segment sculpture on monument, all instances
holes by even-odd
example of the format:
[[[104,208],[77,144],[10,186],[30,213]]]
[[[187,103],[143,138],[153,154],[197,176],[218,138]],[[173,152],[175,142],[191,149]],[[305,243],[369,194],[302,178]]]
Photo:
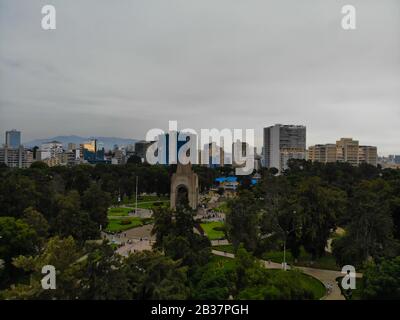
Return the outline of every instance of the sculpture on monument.
[[[185,165],[178,163],[176,173],[173,174],[171,179],[170,200],[171,209],[176,209],[176,207],[179,203],[187,205],[194,210],[197,208],[198,204],[199,195],[198,178],[197,174],[193,172],[190,163]]]

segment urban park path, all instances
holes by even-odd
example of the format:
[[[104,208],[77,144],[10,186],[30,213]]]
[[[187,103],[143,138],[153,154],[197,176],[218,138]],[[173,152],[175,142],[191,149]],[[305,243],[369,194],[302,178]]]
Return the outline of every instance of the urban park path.
[[[337,271],[321,269],[305,267],[295,266],[296,269],[298,269],[322,282],[326,288],[330,287],[330,290],[326,290],[326,295],[321,299],[326,300],[345,300],[344,296],[341,293],[341,291],[336,281],[336,278],[345,276],[341,272]],[[262,260],[260,260],[264,267],[270,269],[282,269],[282,265],[280,263],[276,263]],[[229,258],[235,258],[234,254],[216,250],[212,250],[212,253],[215,255],[221,256]],[[363,274],[357,273],[356,276],[357,278],[361,278]],[[290,265],[286,268],[290,269]]]
[[[118,240],[124,244],[116,250],[121,255],[127,256],[131,252],[136,252],[146,250],[152,250],[152,245],[155,240],[151,233],[152,225],[147,225],[131,229],[120,233]],[[322,299],[327,300],[345,300],[335,279],[344,275],[339,271],[330,270],[298,266],[294,266],[295,268],[300,270],[306,274],[315,278],[322,282],[327,289],[326,294]],[[260,260],[264,267],[270,269],[282,269],[282,264],[269,261]],[[212,250],[212,254],[229,258],[235,258],[234,254],[216,250]],[[224,239],[222,240],[212,240],[212,246],[225,245],[230,243]],[[104,236],[110,240],[115,239],[115,235],[108,235],[104,234]],[[357,273],[355,277],[361,278],[363,274]],[[290,265],[286,268],[290,269]]]

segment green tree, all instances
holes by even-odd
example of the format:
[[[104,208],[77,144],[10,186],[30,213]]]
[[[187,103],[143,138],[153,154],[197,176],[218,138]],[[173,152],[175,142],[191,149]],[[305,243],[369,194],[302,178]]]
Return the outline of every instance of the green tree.
[[[203,276],[199,282],[198,281],[198,286],[194,289],[192,293],[193,299],[198,300],[224,300],[228,299],[229,295],[229,282],[226,273],[221,270],[213,271],[209,270],[209,272],[203,274]]]
[[[132,299],[147,300],[182,300],[187,298],[189,294],[189,290],[187,276],[187,267],[182,267],[179,262],[174,261],[158,252],[145,251],[130,255],[125,261],[125,270],[127,277],[127,281],[129,285],[129,291]]]
[[[239,291],[249,286],[250,284],[251,278],[254,278],[255,274],[259,272],[261,268],[259,264],[251,253],[249,253],[241,244],[236,253],[236,287]]]
[[[3,177],[0,181],[0,206],[1,210],[0,215],[3,216],[11,216],[17,218],[21,217],[25,209],[29,207],[34,207],[38,194],[36,190],[34,182],[30,179],[28,177],[22,176],[16,173],[13,173],[6,177]]]
[[[350,264],[361,266],[363,262],[369,258],[377,259],[383,257],[392,257],[398,254],[398,242],[394,239],[393,234],[394,227],[392,217],[390,211],[390,188],[387,182],[380,179],[369,181],[363,181],[354,189],[354,193],[350,201],[351,219],[347,227],[347,231],[345,236],[338,239],[333,242],[333,252],[339,265]]]
[[[0,257],[4,262],[5,272],[13,271],[11,265],[12,258],[21,255],[26,254],[30,254],[35,252],[38,238],[35,230],[31,227],[24,221],[20,219],[16,219],[12,217],[0,217]]]
[[[41,242],[45,241],[49,235],[49,225],[47,221],[41,213],[31,207],[25,209],[22,219],[25,222],[32,228],[35,230],[37,235]]]
[[[102,191],[100,187],[96,184],[92,184],[84,193],[81,200],[82,206],[85,211],[89,213],[90,219],[102,227],[106,227],[108,222],[107,216],[107,212],[108,208],[111,204],[111,197],[109,193]]]
[[[55,236],[48,241],[43,251],[38,256],[20,256],[14,259],[13,263],[16,267],[31,275],[30,276],[29,284],[21,283],[16,284],[4,292],[5,297],[9,299],[75,299],[80,298],[82,271],[82,266],[79,260],[83,255],[72,237],[61,239]],[[55,267],[56,271],[56,290],[43,290],[41,283],[41,279],[43,278],[42,269],[46,265],[51,265]]]
[[[241,242],[247,250],[253,251],[256,249],[259,235],[259,231],[260,209],[252,192],[247,190],[240,191],[240,193],[238,198],[228,202],[229,212],[226,217],[226,224],[227,236],[235,248],[237,248]]]
[[[142,163],[142,159],[138,156],[137,155],[133,155],[129,157],[127,161],[128,164],[140,164]]]
[[[39,161],[35,161],[31,164],[30,168],[33,169],[45,170],[49,168],[49,167],[45,162]]]
[[[262,212],[262,216],[260,222],[260,231],[261,235],[258,247],[258,253],[262,253],[271,250],[280,250],[282,245],[289,249],[294,257],[298,257],[301,243],[301,237],[302,219],[300,211],[297,205],[297,199],[294,188],[290,183],[286,176],[276,176],[272,175],[267,171],[261,184],[256,189],[256,194],[264,199],[265,205]]]
[[[89,239],[95,239],[99,237],[99,229],[96,223],[90,219],[89,214],[81,210],[80,205],[80,198],[77,191],[71,191],[67,196],[58,196],[56,203],[58,214],[54,222],[53,227],[58,235],[62,237],[67,237],[71,234],[75,240],[82,242]]]
[[[174,212],[168,209],[160,207],[154,210],[154,224],[152,234],[156,235],[156,242],[154,246],[156,248],[162,249],[166,255],[170,257],[174,260],[179,260],[184,265],[189,266],[189,272],[191,272],[200,265],[207,263],[211,253],[210,248],[211,244],[207,237],[194,233],[195,225],[193,211],[189,208],[182,206],[178,206]]]
[[[156,240],[154,246],[154,247],[158,248],[162,248],[164,237],[165,237],[169,234],[170,234],[173,229],[172,216],[172,212],[168,208],[162,207],[158,207],[156,208],[155,208],[153,213],[154,223],[152,231],[152,235],[156,235]]]
[[[108,243],[104,242],[100,244],[90,244],[87,249],[88,253],[84,263],[83,277],[81,281],[82,291],[81,298],[87,300],[106,300],[127,299],[129,298],[128,285],[126,274],[124,271],[123,259]]]
[[[346,199],[346,194],[340,190],[330,187],[324,185],[320,178],[316,177],[312,177],[304,180],[300,183],[296,196],[298,197],[297,204],[300,211],[299,214],[303,217],[302,230],[302,240],[305,250],[309,252],[315,258],[324,255],[327,241],[331,234],[332,230],[336,229],[338,219],[343,213],[345,209]]]
[[[267,300],[294,300],[313,299],[318,298],[306,282],[302,281],[303,275],[299,272],[294,271],[272,270],[267,270],[248,252],[243,247],[239,247],[236,257],[236,286],[237,292],[236,299]]]
[[[363,275],[362,282],[362,299],[381,300],[396,300],[400,299],[400,256],[392,259],[385,259],[376,264],[372,263],[368,265]]]

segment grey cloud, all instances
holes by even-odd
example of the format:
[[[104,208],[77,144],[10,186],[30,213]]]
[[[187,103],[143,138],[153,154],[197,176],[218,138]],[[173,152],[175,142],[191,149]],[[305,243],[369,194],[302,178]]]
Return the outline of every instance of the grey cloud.
[[[399,153],[400,117],[400,2],[396,0],[351,0],[357,11],[358,30],[346,32],[340,28],[341,8],[348,0],[276,0],[272,1],[258,0],[239,1],[225,0],[134,0],[109,1],[105,0],[53,0],[57,13],[57,30],[47,32],[40,29],[40,8],[48,1],[0,0],[0,134],[11,126],[22,130],[24,140],[59,134],[104,135],[143,138],[147,130],[154,127],[168,128],[168,120],[177,119],[181,127],[206,128],[255,128],[258,135],[256,141],[261,144],[261,128],[276,123],[295,123],[307,125],[308,144],[334,141],[342,136],[352,136],[366,144],[377,144],[381,153]]]

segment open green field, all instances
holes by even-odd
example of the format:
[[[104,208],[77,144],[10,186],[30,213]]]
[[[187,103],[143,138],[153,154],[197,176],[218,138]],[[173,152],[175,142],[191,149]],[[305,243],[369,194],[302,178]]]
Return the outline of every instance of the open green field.
[[[157,206],[157,203],[160,203],[162,207],[163,206],[169,206],[170,201],[168,200],[158,200],[156,201],[143,201],[139,202],[138,200],[138,208],[147,209],[155,209],[153,208]],[[132,206],[135,207],[135,203],[133,203]]]
[[[230,253],[235,253],[234,250],[233,246],[230,244],[226,245],[222,245],[214,246],[211,248],[214,250]]]
[[[119,232],[144,225],[147,220],[137,217],[116,218],[109,217],[109,222],[105,230],[107,232]]]
[[[275,279],[279,278],[283,281],[290,281],[288,282],[296,281],[303,288],[312,291],[315,299],[321,299],[326,293],[326,289],[322,282],[317,279],[296,270],[292,271],[286,271],[275,269],[266,269],[266,274],[269,275]],[[227,272],[233,272],[236,264],[235,259],[219,256],[213,256],[209,262],[213,269],[223,269]]]
[[[218,230],[219,228],[223,228],[224,227],[224,223],[222,222],[205,222],[200,224],[208,238],[211,240],[216,240],[225,238],[225,234],[222,230]],[[217,229],[217,230],[215,229],[216,227]]]
[[[328,253],[324,256],[315,260],[311,265],[311,258],[309,254],[305,252],[303,248],[301,248],[301,252],[298,261],[294,264],[294,259],[290,251],[286,251],[286,260],[289,265],[303,266],[329,270],[341,270],[336,264],[335,258],[330,254]],[[262,255],[262,259],[266,261],[271,261],[277,263],[283,263],[283,251],[270,251]],[[225,245],[213,246],[214,250],[231,253],[235,253],[233,247],[230,243],[229,245]]]
[[[326,289],[323,283],[317,279],[309,275],[302,273],[298,271],[289,271],[289,272],[297,272],[299,275],[300,282],[302,283],[303,288],[305,288],[311,290],[316,298],[316,299],[320,299],[325,296],[326,292]],[[278,270],[270,270],[273,271],[282,272],[284,273],[288,271]]]
[[[169,197],[168,196],[164,196],[146,195],[141,195],[139,196],[138,197],[138,203],[141,202],[148,202],[165,201],[169,200]],[[125,197],[122,202],[127,205],[130,205],[135,204],[136,200],[136,198],[134,194],[133,196],[129,197]]]
[[[141,195],[143,196],[138,196],[138,201],[160,201],[169,200],[169,197],[167,196],[161,196],[145,195]]]
[[[132,203],[127,206],[113,207],[108,209],[108,216],[109,222],[105,230],[107,232],[119,232],[123,231],[140,226],[144,224],[148,223],[149,219],[144,219],[142,218],[129,216],[129,214],[135,210],[135,205],[136,204]],[[138,208],[147,209],[153,209],[155,203],[159,202],[163,205],[169,205],[169,200],[165,197],[146,196],[139,198],[142,200],[138,202]]]
[[[286,251],[286,260],[288,264],[292,265],[310,267],[322,269],[333,270],[340,270],[340,268],[336,265],[336,261],[332,254],[326,252],[325,256],[319,258],[312,262],[311,261],[311,255],[306,252],[302,246],[300,251],[300,255],[296,263],[294,263],[294,258],[289,250]],[[262,255],[262,259],[267,261],[270,260],[273,262],[279,263],[283,262],[283,251],[270,251]]]
[[[132,212],[134,209],[130,207],[113,207],[108,209],[108,216],[112,217],[113,216],[128,216],[129,212]]]
[[[135,209],[135,203],[129,203],[125,205],[127,206],[113,207],[108,209],[108,217],[124,216],[128,216],[131,211],[132,213]],[[159,204],[162,206],[169,206],[169,200],[159,200],[157,197],[157,200],[149,200],[147,196],[146,201],[142,200],[138,202],[138,208],[151,210]]]

